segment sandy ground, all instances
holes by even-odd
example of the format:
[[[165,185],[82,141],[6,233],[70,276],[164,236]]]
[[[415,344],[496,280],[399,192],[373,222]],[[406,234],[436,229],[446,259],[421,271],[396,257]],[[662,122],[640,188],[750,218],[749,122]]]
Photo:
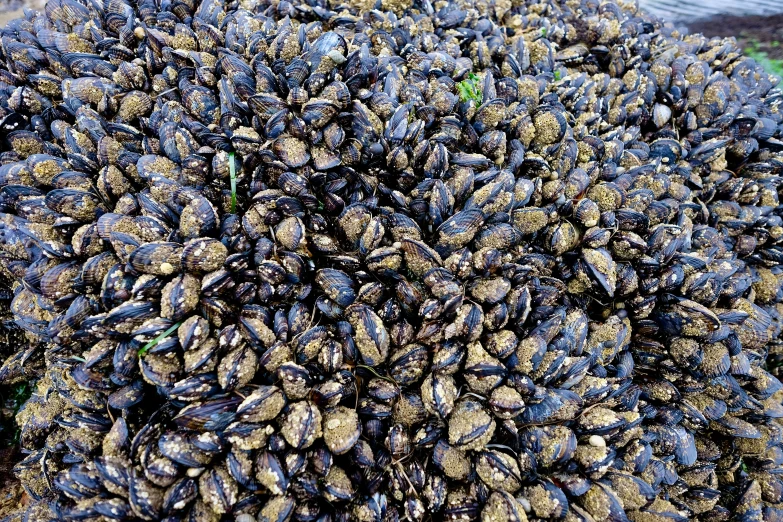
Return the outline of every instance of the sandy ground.
[[[760,50],[766,52],[772,59],[783,59],[783,13],[769,16],[723,16],[716,18],[696,21],[686,24],[691,32],[700,32],[708,36],[735,36],[743,46],[753,44]]]
[[[0,25],[4,25],[10,20],[24,16],[23,15],[23,8],[19,8],[0,13]]]
[[[8,470],[2,469],[0,472],[0,480],[2,480],[2,486],[0,489],[0,522],[12,522],[15,518],[28,504],[29,498],[19,483],[13,476],[9,468]],[[4,468],[7,467],[5,461],[11,461],[9,463],[19,460],[20,457],[16,448],[7,448],[0,451],[0,459],[4,460],[0,467]]]
[[[0,26],[4,26],[10,20],[24,16],[23,10],[25,7],[42,8],[45,3],[45,0],[11,0],[10,2],[6,0],[0,0]]]

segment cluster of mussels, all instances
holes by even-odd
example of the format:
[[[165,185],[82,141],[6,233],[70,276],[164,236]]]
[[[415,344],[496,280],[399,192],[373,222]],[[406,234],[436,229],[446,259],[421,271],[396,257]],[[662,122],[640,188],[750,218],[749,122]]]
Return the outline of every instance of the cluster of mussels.
[[[50,0],[42,13],[30,11],[0,31],[0,265],[12,285],[11,314],[27,339],[0,369],[4,381],[36,367],[37,390],[17,415],[25,458],[14,469],[32,500],[23,520],[236,522],[449,520],[514,521],[781,521],[783,516],[783,389],[776,375],[783,360],[783,210],[778,201],[783,173],[783,91],[733,40],[687,36],[630,8],[599,0],[355,1],[323,0]]]

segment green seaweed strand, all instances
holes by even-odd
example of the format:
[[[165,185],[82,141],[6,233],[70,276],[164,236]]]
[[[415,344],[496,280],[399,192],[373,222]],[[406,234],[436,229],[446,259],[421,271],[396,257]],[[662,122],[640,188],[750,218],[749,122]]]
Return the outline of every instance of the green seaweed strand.
[[[176,323],[169,328],[153,340],[149,342],[143,347],[139,350],[138,354],[140,358],[144,356],[150,349],[154,347],[176,330],[182,323],[181,321]]]

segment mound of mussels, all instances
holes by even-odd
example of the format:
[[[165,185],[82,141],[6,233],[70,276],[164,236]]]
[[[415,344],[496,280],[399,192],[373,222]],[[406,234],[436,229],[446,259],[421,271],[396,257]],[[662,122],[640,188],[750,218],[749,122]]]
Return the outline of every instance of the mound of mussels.
[[[783,93],[757,63],[742,54],[734,40],[687,35],[626,5],[594,0],[353,1],[327,0],[50,0],[42,12],[29,11],[0,30],[0,263],[18,347],[0,369],[0,382],[34,377],[36,390],[17,415],[24,458],[14,469],[30,499],[22,521],[449,521],[536,521],[783,521],[783,406],[781,324],[783,312],[783,124]]]

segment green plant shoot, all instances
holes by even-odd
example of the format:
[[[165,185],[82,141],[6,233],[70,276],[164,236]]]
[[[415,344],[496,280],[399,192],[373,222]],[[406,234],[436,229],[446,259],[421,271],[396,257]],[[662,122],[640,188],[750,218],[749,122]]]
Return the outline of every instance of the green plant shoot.
[[[482,97],[482,92],[479,86],[480,84],[480,78],[473,73],[469,73],[467,79],[460,82],[457,85],[459,95],[462,102],[466,102],[472,100],[479,104],[481,103]]]
[[[144,356],[150,349],[154,347],[174,332],[182,323],[181,321],[176,323],[169,328],[153,340],[149,342],[143,347],[139,350],[138,354],[140,358]]]

